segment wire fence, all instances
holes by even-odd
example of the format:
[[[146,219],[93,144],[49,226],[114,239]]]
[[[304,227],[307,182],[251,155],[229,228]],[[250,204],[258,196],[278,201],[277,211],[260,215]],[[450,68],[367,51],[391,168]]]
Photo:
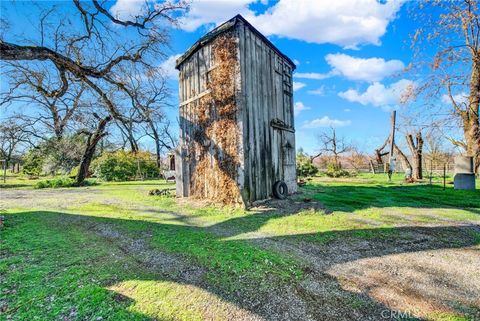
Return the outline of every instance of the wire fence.
[[[431,159],[424,159],[422,162],[422,178],[420,182],[432,184],[449,184],[453,183],[453,178],[455,174],[455,165],[453,161],[444,162],[440,161],[435,161]],[[377,164],[372,161],[367,161],[353,166],[349,163],[342,163],[342,168],[351,172],[364,173],[383,174],[387,175],[388,169],[388,162],[384,162],[383,164]],[[400,162],[397,162],[393,173],[398,174],[403,174],[407,178],[407,173],[406,166]],[[322,172],[328,171],[326,166],[319,166],[319,170]]]

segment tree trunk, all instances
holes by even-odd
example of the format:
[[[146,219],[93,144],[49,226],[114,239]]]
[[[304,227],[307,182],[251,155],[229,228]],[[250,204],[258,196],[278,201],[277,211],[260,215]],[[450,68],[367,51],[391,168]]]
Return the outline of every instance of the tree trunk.
[[[132,137],[134,136],[129,135],[128,140],[129,140],[130,146],[132,153],[136,154],[139,150],[138,145],[134,138]]]
[[[480,89],[480,61],[474,59],[470,84],[469,106],[467,113],[463,115],[464,127],[464,134],[467,144],[467,152],[469,156],[473,156],[474,158],[475,173],[478,174],[480,166],[480,138],[479,115]],[[480,60],[480,57],[476,58]]]
[[[412,166],[410,162],[406,156],[399,147],[395,144],[394,143],[394,148],[397,155],[398,155],[402,162],[404,169],[405,170],[409,169],[412,174]]]
[[[76,182],[80,185],[84,181],[88,174],[90,165],[94,155],[96,147],[98,143],[106,134],[105,129],[107,124],[112,120],[112,116],[108,116],[103,119],[101,119],[94,133],[90,134],[87,139],[86,147],[80,163],[80,167],[77,175]]]
[[[138,145],[134,136],[133,131],[132,121],[127,122],[121,121],[120,124],[117,123],[118,128],[120,129],[122,133],[125,138],[122,149],[125,149],[127,142],[130,146],[130,149],[132,153],[136,154],[139,150]]]
[[[162,165],[161,160],[161,149],[160,138],[156,129],[152,122],[149,122],[152,132],[155,143],[156,153],[156,164],[159,169],[160,169]]]
[[[150,119],[148,119],[148,124],[152,133],[148,135],[154,139],[156,151],[156,163],[159,170],[162,166],[161,152],[163,147],[164,149],[170,150],[174,147],[173,140],[171,145],[167,142],[160,136],[159,131],[155,125],[155,123]],[[167,128],[165,128],[165,131],[168,136]]]
[[[314,160],[322,155],[322,152],[319,153],[318,153],[315,155],[309,156],[309,159],[312,164],[313,164]]]
[[[412,134],[406,135],[406,140],[410,150],[412,154],[413,164],[413,179],[423,179],[422,166],[422,158],[423,144],[424,142],[420,131],[416,133],[415,139],[415,143]]]
[[[372,160],[370,158],[369,162],[371,170],[372,173],[375,174],[376,174],[376,171]]]
[[[390,135],[385,141],[382,146],[375,150],[375,152],[376,160],[379,165],[383,165],[383,161],[382,157],[388,154],[388,153],[383,152],[383,150],[386,146],[390,140]]]
[[[416,153],[414,156],[413,161],[415,168],[414,167],[413,177],[416,179],[423,179],[423,173],[422,160],[422,156],[421,151],[420,153]]]
[[[334,128],[332,128],[332,134],[333,132],[332,139],[332,151],[334,156],[334,160],[336,168],[336,170],[341,168],[341,167],[339,163],[339,159],[337,151],[337,145],[336,132]]]

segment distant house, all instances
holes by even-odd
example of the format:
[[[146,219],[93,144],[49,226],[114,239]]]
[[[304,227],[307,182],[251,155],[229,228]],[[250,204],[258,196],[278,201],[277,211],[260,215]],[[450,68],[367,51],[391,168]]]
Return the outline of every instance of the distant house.
[[[207,199],[219,202],[248,205],[255,201],[286,194],[286,186],[289,193],[296,192],[295,140],[292,75],[296,65],[241,16],[237,15],[199,39],[177,62],[176,67],[179,71],[180,118],[180,139],[176,157],[176,182],[177,196]]]

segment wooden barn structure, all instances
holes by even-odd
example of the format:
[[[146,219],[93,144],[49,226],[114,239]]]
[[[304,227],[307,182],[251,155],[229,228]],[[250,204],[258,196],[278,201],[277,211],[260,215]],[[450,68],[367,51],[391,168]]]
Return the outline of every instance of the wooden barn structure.
[[[176,67],[179,71],[180,133],[179,145],[176,151],[176,191],[178,197],[190,197],[210,200],[227,204],[240,204],[248,206],[255,201],[271,198],[274,184],[279,181],[285,182],[289,193],[296,192],[295,136],[294,121],[292,73],[296,66],[288,57],[283,54],[265,37],[241,16],[237,15],[202,37],[183,55],[176,60]]]

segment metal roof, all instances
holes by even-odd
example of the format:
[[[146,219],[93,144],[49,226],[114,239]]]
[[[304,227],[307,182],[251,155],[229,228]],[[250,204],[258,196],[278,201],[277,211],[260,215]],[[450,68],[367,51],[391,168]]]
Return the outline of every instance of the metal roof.
[[[297,68],[296,67],[295,63],[288,57],[284,54],[269,40],[255,28],[242,16],[239,14],[229,20],[220,25],[205,35],[195,42],[193,46],[189,49],[181,56],[176,60],[176,69],[179,69],[179,66],[194,53],[200,48],[220,34],[229,30],[235,26],[240,21],[244,23],[247,27],[264,41],[268,46],[285,59],[291,64],[293,69]]]

